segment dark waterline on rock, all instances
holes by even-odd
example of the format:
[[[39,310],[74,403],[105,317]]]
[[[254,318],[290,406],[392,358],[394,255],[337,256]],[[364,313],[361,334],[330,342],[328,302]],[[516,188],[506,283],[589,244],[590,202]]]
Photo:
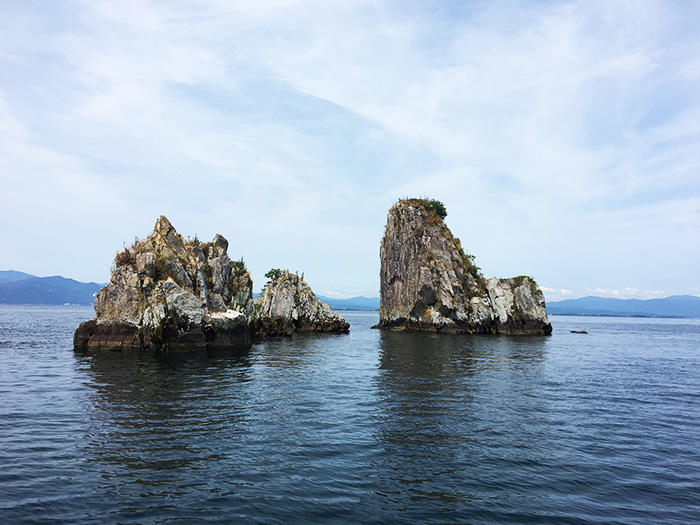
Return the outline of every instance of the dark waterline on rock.
[[[352,329],[350,335],[298,336],[267,341],[245,351],[158,357],[148,354],[76,355],[72,350],[73,329],[92,312],[88,307],[0,307],[0,465],[0,522],[54,521],[108,523],[208,520],[278,523],[302,522],[639,523],[691,523],[700,519],[700,373],[700,320],[553,317],[554,335],[522,338],[392,333],[368,329],[378,320],[377,312],[345,312]],[[569,330],[587,330],[585,337]]]

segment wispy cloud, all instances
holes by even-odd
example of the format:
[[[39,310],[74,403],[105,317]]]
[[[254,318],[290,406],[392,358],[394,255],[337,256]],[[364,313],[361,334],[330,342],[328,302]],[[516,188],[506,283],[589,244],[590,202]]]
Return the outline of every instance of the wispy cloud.
[[[669,293],[663,290],[641,290],[634,288],[626,288],[619,290],[614,289],[596,288],[586,287],[586,293],[603,297],[607,297],[627,299],[647,299],[668,297]]]
[[[557,301],[567,299],[573,299],[588,296],[593,296],[622,299],[645,299],[664,298],[672,294],[664,290],[642,290],[635,288],[612,289],[599,287],[593,287],[587,286],[582,288],[572,289],[557,289],[544,286],[540,287],[545,295],[547,301]],[[693,293],[690,289],[687,293]]]
[[[11,6],[0,23],[0,129],[4,189],[0,219],[15,250],[3,252],[0,265],[40,273],[59,272],[86,279],[104,280],[113,252],[134,234],[145,235],[158,214],[167,213],[182,233],[207,237],[219,231],[230,238],[232,256],[245,256],[259,284],[270,265],[304,271],[312,286],[330,293],[375,295],[378,288],[378,245],[387,208],[396,198],[411,194],[433,194],[447,203],[449,224],[488,275],[532,274],[561,297],[581,293],[593,282],[609,293],[632,294],[631,289],[680,292],[698,288],[700,205],[700,41],[695,26],[700,6],[670,2],[596,2],[479,4],[466,7],[366,1],[233,3],[210,0],[191,5],[154,2],[82,2],[33,10],[29,3]]]

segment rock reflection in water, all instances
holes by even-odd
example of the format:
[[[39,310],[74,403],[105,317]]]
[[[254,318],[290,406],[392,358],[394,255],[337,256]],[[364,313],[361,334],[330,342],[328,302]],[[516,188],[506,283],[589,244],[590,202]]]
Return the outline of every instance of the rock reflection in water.
[[[200,354],[159,358],[145,353],[76,356],[71,344],[74,327],[91,312],[86,308],[0,308],[0,341],[4,341],[0,371],[0,449],[2,453],[0,516],[1,523],[185,523],[206,521],[278,523],[697,523],[698,421],[698,347],[700,321],[582,318],[556,318],[554,336],[520,338],[390,333],[370,329],[377,321],[377,312],[346,312],[353,327],[349,335],[295,337],[269,340],[241,354]],[[569,334],[571,328],[588,330],[586,338]]]
[[[543,373],[547,342],[545,337],[518,338],[382,332],[380,338],[379,374],[375,381],[381,409],[377,427],[377,440],[383,443],[384,451],[377,466],[379,493],[389,500],[395,499],[395,494],[401,493],[416,506],[407,510],[414,519],[428,518],[422,512],[421,502],[428,500],[450,512],[462,510],[469,502],[489,495],[489,483],[494,483],[493,497],[502,497],[503,493],[496,489],[500,473],[499,460],[539,462],[541,452],[533,453],[538,436],[530,431],[532,421],[542,417],[546,409],[532,388],[533,383],[516,380],[515,376],[537,377]]]
[[[182,477],[178,469],[196,470],[226,456],[233,445],[232,438],[245,433],[252,416],[246,403],[242,401],[245,394],[245,386],[250,380],[250,359],[247,349],[227,352],[166,355],[105,353],[77,359],[89,361],[90,387],[94,389],[93,408],[90,412],[90,426],[84,446],[86,455],[111,467],[112,476],[151,490],[167,481],[172,484]]]

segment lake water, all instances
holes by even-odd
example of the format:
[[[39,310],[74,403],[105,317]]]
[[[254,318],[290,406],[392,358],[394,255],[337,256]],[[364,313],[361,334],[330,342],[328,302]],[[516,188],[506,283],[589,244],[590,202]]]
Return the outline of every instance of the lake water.
[[[247,353],[201,354],[162,358],[146,354],[75,355],[71,336],[78,323],[93,316],[91,308],[0,306],[0,523],[49,522],[70,523],[232,521],[266,523],[446,523],[691,523],[700,521],[700,320],[553,317],[552,337],[502,337],[388,333],[369,329],[377,320],[377,312],[344,312],[352,327],[349,335],[299,336],[256,344]],[[589,331],[586,336],[568,333],[572,329]]]

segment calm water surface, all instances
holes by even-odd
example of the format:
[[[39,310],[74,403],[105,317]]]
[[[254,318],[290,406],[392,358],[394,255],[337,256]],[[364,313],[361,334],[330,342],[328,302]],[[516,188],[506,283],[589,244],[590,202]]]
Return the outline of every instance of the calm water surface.
[[[515,338],[386,333],[368,328],[377,321],[377,312],[346,312],[352,333],[338,336],[305,336],[267,341],[245,352],[160,358],[145,354],[75,355],[71,336],[78,323],[93,316],[91,307],[0,307],[0,523],[45,522],[70,523],[232,521],[266,523],[318,522],[511,523],[699,523],[700,519],[700,320],[553,317],[554,336]],[[589,335],[569,334],[570,329],[586,329]]]

